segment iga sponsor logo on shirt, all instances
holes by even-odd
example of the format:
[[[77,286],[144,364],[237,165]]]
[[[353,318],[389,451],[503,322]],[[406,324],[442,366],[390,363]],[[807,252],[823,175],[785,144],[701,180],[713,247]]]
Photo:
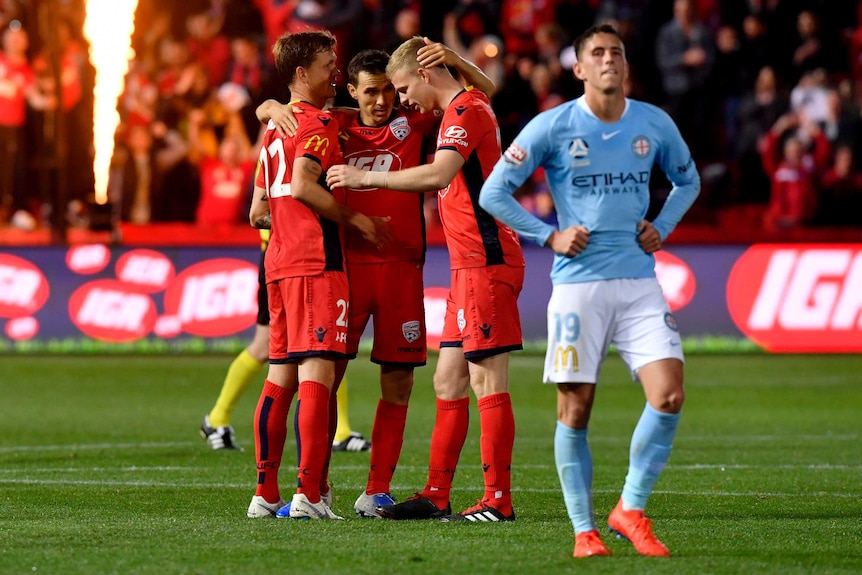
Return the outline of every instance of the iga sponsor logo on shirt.
[[[735,264],[728,279],[727,300],[732,319],[741,331],[768,351],[794,353],[862,352],[862,245],[840,244],[818,245],[756,245],[747,250]]]
[[[346,163],[350,165],[366,171],[381,172],[385,172],[396,171],[402,169],[402,162],[399,156],[386,149],[378,149],[376,150],[366,150],[359,152],[355,152],[345,157]],[[374,188],[367,187],[363,188],[356,188],[352,191],[370,191],[378,188]]]
[[[165,316],[178,318],[185,333],[205,337],[215,337],[233,334],[254,325],[257,317],[258,267],[248,262],[227,257],[200,262],[184,270],[170,284],[165,293]]]

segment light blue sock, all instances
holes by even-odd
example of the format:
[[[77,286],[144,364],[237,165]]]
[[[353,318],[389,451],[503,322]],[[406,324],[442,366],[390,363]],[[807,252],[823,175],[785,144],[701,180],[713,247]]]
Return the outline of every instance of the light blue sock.
[[[555,458],[556,465],[562,489],[564,501],[575,532],[580,533],[596,529],[593,512],[592,491],[593,463],[587,440],[587,429],[580,430],[571,428],[558,421],[556,427],[554,442]]]
[[[631,442],[629,468],[622,493],[623,504],[626,509],[645,509],[648,498],[652,492],[659,477],[666,464],[670,454],[680,415],[658,412],[647,403],[633,434]]]

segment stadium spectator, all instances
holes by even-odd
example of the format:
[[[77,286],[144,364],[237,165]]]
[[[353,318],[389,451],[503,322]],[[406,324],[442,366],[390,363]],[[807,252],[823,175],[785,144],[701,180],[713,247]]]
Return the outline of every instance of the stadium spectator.
[[[855,167],[853,146],[846,144],[841,144],[834,150],[834,159],[831,165],[822,176],[821,181],[820,203],[817,213],[816,224],[828,226],[832,225],[859,226],[862,222],[862,171]]]
[[[381,506],[377,511],[386,518],[498,521],[514,521],[511,492],[511,468],[514,437],[514,418],[508,388],[508,352],[522,348],[517,300],[524,278],[524,259],[516,235],[474,204],[482,182],[500,154],[498,127],[488,99],[481,91],[467,89],[443,66],[424,67],[417,62],[417,52],[425,46],[424,40],[416,37],[402,44],[392,55],[386,71],[405,105],[417,107],[422,112],[444,111],[433,163],[392,172],[363,171],[351,165],[332,166],[326,178],[330,186],[355,188],[380,187],[408,192],[438,191],[438,200],[452,271],[439,359],[433,380],[437,397],[437,417],[432,435],[428,481],[422,492],[400,504]],[[452,480],[467,433],[471,385],[478,401],[482,433],[481,454],[486,490],[478,504],[459,513],[451,514],[450,495]]]
[[[252,518],[272,517],[285,503],[279,492],[278,473],[286,437],[286,418],[295,393],[298,397],[296,424],[299,446],[298,487],[290,506],[290,518],[340,519],[331,509],[331,492],[327,480],[334,428],[330,415],[335,410],[336,360],[347,359],[347,323],[343,316],[349,308],[350,297],[344,260],[343,225],[358,228],[363,237],[377,244],[384,244],[386,233],[379,223],[345,205],[319,183],[326,168],[344,161],[338,146],[339,130],[335,120],[320,111],[335,94],[334,83],[337,73],[334,36],[322,30],[283,35],[274,47],[277,71],[290,88],[291,97],[303,111],[295,137],[283,137],[270,125],[263,139],[261,164],[256,180],[249,221],[256,227],[272,229],[265,265],[270,315],[270,366],[255,414],[257,487],[246,514]],[[306,297],[310,293],[322,293],[324,297]]]
[[[555,251],[551,275],[553,289],[548,308],[548,342],[543,381],[557,385],[558,419],[554,440],[556,464],[568,513],[575,532],[574,557],[611,554],[599,536],[593,512],[592,493],[593,464],[586,436],[600,371],[610,345],[614,345],[636,381],[640,381],[647,401],[632,437],[628,471],[620,500],[608,516],[609,528],[630,540],[639,554],[668,557],[670,551],[656,538],[643,511],[670,454],[683,403],[683,356],[678,329],[655,275],[654,255],[698,196],[700,182],[692,156],[669,115],[654,106],[626,98],[623,85],[627,69],[624,44],[615,28],[604,25],[590,28],[574,41],[578,60],[573,72],[585,85],[585,96],[537,116],[521,133],[496,164],[479,197],[479,205],[524,236]],[[532,216],[512,197],[516,189],[542,165],[557,209],[559,229]],[[649,204],[648,176],[656,163],[674,186],[658,216],[651,222],[645,219]]]
[[[216,88],[224,82],[231,56],[231,48],[229,39],[221,33],[222,20],[208,10],[192,13],[186,20],[186,28],[187,34],[186,43],[190,59],[202,65],[205,72],[209,89]]]
[[[773,68],[768,66],[760,69],[753,89],[744,96],[736,120],[737,139],[732,149],[736,168],[735,186],[736,192],[731,199],[741,203],[767,203],[769,196],[769,177],[764,170],[761,152],[761,142],[778,119],[790,109],[789,98],[778,88],[778,80]]]
[[[6,221],[20,211],[14,223],[28,227],[35,226],[35,221],[30,211],[34,198],[26,193],[28,187],[25,182],[26,158],[25,122],[28,105],[37,109],[50,109],[56,106],[56,98],[41,91],[36,82],[36,78],[27,55],[29,43],[28,35],[19,22],[14,21],[2,33],[2,50],[0,54],[0,221]]]
[[[660,73],[668,112],[678,125],[684,138],[689,144],[695,157],[699,158],[708,144],[708,131],[704,129],[705,119],[705,102],[707,95],[705,89],[715,61],[715,47],[710,32],[695,17],[693,0],[673,0],[673,18],[659,29],[656,39],[656,65]]]
[[[213,226],[240,223],[244,218],[244,210],[247,206],[247,198],[251,187],[255,156],[248,141],[237,135],[227,135],[219,142],[217,155],[210,155],[200,148],[200,134],[205,118],[204,112],[198,108],[189,115],[189,129],[190,157],[199,169],[201,184],[200,198],[196,208],[195,222],[202,225]]]
[[[808,224],[816,214],[818,203],[818,177],[827,167],[831,152],[831,145],[817,123],[798,113],[790,112],[781,117],[764,137],[762,154],[764,168],[771,181],[769,206],[764,219],[764,224],[768,230],[788,229]]]
[[[89,200],[94,190],[94,173],[85,167],[93,164],[92,144],[93,138],[92,130],[93,114],[92,109],[86,108],[94,103],[92,97],[85,97],[85,88],[92,88],[92,76],[86,52],[80,39],[76,35],[71,23],[66,20],[60,20],[56,29],[58,49],[60,53],[58,77],[60,81],[59,87],[54,85],[53,64],[47,51],[43,49],[34,61],[34,73],[48,79],[50,87],[44,91],[55,97],[59,94],[59,106],[63,114],[64,151],[66,155],[66,163],[63,175],[67,191],[67,201],[81,204]]]

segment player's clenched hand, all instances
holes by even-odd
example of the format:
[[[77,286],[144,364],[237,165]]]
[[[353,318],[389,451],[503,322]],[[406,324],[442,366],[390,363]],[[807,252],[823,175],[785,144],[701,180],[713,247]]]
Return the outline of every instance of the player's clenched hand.
[[[638,238],[638,242],[640,246],[647,254],[651,254],[662,249],[662,241],[659,233],[652,224],[652,223],[646,220],[641,220],[638,224],[637,229],[639,233]]]
[[[590,233],[585,226],[571,226],[564,230],[554,231],[547,241],[546,244],[555,252],[562,255],[573,257],[582,252],[586,247],[589,241]]]
[[[327,171],[327,185],[331,188],[341,187],[354,188],[359,188],[363,187],[363,179],[368,172],[350,165],[342,164],[338,164],[330,167]]]

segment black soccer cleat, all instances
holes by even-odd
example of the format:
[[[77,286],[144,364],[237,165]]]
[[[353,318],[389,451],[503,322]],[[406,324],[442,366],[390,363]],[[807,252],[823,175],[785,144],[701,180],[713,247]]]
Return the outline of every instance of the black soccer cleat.
[[[376,510],[380,516],[387,519],[400,520],[411,520],[438,519],[444,516],[451,514],[451,506],[447,503],[445,509],[441,509],[428,498],[416,493],[414,496],[400,503],[392,505],[385,505],[377,507]]]
[[[483,501],[478,501],[476,505],[460,513],[450,514],[442,516],[438,520],[445,522],[467,521],[476,522],[508,522],[516,520],[514,510],[510,516],[505,515],[497,509],[488,505]]]

